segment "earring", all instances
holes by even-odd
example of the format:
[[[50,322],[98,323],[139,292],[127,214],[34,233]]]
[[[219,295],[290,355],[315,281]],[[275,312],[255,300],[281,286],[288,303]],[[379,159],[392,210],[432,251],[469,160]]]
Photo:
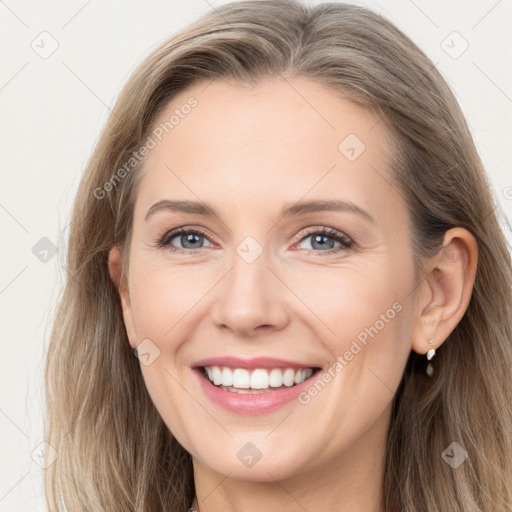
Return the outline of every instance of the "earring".
[[[434,372],[433,366],[430,362],[434,356],[436,352],[436,348],[431,348],[427,353],[427,359],[429,362],[426,369],[426,373],[428,377],[432,377]],[[430,345],[433,346],[435,342],[432,338],[430,341]]]

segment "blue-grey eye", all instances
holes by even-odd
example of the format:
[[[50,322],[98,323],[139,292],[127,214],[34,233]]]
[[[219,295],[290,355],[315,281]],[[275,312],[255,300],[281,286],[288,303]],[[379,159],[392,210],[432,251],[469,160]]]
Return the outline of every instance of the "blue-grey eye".
[[[201,247],[204,242],[204,236],[200,234],[192,233],[182,234],[178,237],[183,248],[190,249]]]
[[[208,239],[205,234],[195,230],[186,230],[183,229],[168,233],[161,239],[158,245],[161,247],[166,247],[186,250],[199,249],[205,247],[205,243]]]
[[[321,231],[317,231],[305,236],[300,243],[308,242],[307,246],[302,248],[310,250],[316,250],[320,252],[325,251],[330,251],[338,249],[348,249],[353,245],[350,239],[346,238],[340,234]]]

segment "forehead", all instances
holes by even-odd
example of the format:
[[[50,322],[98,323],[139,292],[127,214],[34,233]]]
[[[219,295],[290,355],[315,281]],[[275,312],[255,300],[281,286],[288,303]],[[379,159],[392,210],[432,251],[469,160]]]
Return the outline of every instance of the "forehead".
[[[349,195],[351,199],[367,207],[377,199],[372,192],[390,192],[392,158],[390,137],[379,115],[352,102],[325,86],[302,78],[276,78],[263,81],[256,86],[223,81],[203,82],[188,88],[175,97],[155,121],[151,136],[155,143],[144,163],[137,201],[147,206],[169,194],[178,199],[197,197],[214,202],[228,198],[241,207],[250,203],[256,207],[271,207],[272,203],[298,200],[307,194],[312,196]]]

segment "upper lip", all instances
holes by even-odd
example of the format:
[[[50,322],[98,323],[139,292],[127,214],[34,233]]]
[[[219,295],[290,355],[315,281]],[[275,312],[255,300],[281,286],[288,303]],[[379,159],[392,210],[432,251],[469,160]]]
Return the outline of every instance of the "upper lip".
[[[289,360],[266,357],[244,358],[227,356],[223,357],[218,357],[203,359],[191,365],[196,368],[200,367],[213,366],[236,368],[255,369],[260,368],[295,368],[299,369],[304,368],[318,368],[318,365],[298,362]]]

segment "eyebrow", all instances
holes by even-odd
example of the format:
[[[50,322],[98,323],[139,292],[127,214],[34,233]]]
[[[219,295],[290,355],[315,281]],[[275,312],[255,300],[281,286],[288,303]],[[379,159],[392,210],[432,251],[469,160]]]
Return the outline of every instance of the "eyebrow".
[[[285,204],[280,213],[280,217],[284,218],[294,216],[323,211],[344,211],[354,213],[359,215],[371,223],[375,223],[374,218],[365,210],[353,203],[347,201],[333,200],[312,200],[308,201],[302,201]],[[216,217],[220,219],[220,216],[214,208],[205,202],[201,202],[188,200],[160,200],[149,208],[145,217],[146,222],[151,216],[160,211],[171,211],[195,214],[210,217]]]

